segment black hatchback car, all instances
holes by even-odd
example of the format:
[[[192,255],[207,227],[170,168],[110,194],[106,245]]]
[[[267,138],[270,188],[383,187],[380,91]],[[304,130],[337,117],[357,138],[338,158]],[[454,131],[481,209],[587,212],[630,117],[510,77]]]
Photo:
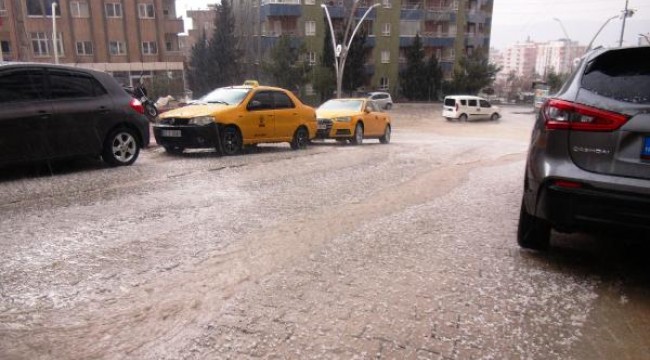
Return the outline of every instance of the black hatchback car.
[[[533,129],[526,167],[518,230],[518,244],[524,248],[543,249],[548,247],[552,229],[562,232],[609,229],[636,229],[647,238],[650,227],[650,47],[642,47],[593,50],[585,56],[576,70],[557,94],[546,101],[539,112]]]
[[[111,166],[130,165],[138,158],[140,148],[149,145],[149,125],[141,103],[127,94],[112,76],[102,72],[58,65],[30,63],[0,63],[0,166],[34,161],[49,160],[80,156],[99,156]]]

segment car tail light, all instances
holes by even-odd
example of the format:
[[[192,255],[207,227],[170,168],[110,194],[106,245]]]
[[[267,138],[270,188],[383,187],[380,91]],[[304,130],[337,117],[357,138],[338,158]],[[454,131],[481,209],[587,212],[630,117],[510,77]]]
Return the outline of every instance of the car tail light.
[[[137,99],[133,98],[132,98],[129,104],[130,105],[132,109],[141,114],[143,114],[145,113],[143,104]]]
[[[578,189],[583,187],[582,183],[572,181],[564,180],[555,180],[552,184],[558,187],[573,189]]]
[[[544,105],[542,109],[545,120],[546,129],[560,129],[580,131],[612,131],[621,127],[629,118],[629,116],[580,104],[558,99],[550,99]]]

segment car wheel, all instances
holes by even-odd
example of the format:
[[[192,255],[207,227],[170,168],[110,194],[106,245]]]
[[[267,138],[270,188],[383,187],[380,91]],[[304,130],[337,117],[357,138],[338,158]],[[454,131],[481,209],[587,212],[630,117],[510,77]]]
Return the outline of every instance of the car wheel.
[[[118,128],[110,132],[104,142],[102,154],[102,159],[111,166],[124,166],[133,164],[139,156],[140,148],[134,130],[127,128]]]
[[[182,154],[184,150],[184,148],[179,146],[165,146],[164,148],[167,153],[177,155]]]
[[[452,118],[450,117],[446,117],[444,118],[448,121],[452,121]]]
[[[364,131],[362,123],[358,122],[355,127],[355,130],[353,138],[351,139],[351,143],[354,145],[361,145],[363,141],[363,135],[364,137],[363,131]]]
[[[385,109],[388,110],[390,110],[392,108],[392,104],[390,103],[389,103],[385,105]]]
[[[223,129],[221,133],[221,142],[223,154],[228,155],[236,155],[241,151],[242,147],[242,138],[237,128],[230,126]]]
[[[290,143],[292,149],[295,150],[302,149],[306,149],[309,141],[309,135],[307,131],[304,127],[300,126],[295,132],[292,140]]]
[[[391,129],[390,125],[386,125],[386,127],[383,136],[379,138],[380,143],[385,144],[386,144],[390,143],[391,135]]]
[[[530,249],[539,250],[548,250],[550,243],[551,226],[544,220],[529,214],[526,211],[522,199],[517,235],[517,239],[519,246]]]
[[[459,118],[459,121],[461,122],[465,122],[469,119],[468,118],[466,114],[461,114]]]
[[[498,113],[495,113],[491,115],[490,119],[493,121],[497,121],[499,118],[499,117]]]

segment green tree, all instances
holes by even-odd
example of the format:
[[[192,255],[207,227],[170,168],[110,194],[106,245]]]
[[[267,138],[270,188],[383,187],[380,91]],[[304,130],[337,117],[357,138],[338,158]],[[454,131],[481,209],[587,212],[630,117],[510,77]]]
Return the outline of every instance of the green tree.
[[[400,74],[400,84],[402,89],[402,93],[408,100],[418,100],[425,99],[428,94],[428,89],[427,85],[423,80],[423,74],[425,73],[424,52],[419,35],[417,33],[411,46],[406,48],[406,67]]]
[[[293,90],[303,85],[307,82],[307,77],[310,71],[310,67],[307,61],[301,60],[301,54],[304,59],[305,49],[304,45],[299,48],[291,48],[290,36],[281,36],[276,44],[271,50],[270,61],[265,61],[262,65],[262,70],[272,78],[275,85],[286,89]]]
[[[459,65],[454,71],[452,82],[446,88],[450,90],[449,93],[477,94],[483,88],[492,84],[496,75],[500,68],[493,64],[489,63],[486,52],[482,47],[474,50],[471,54],[461,58]]]
[[[314,69],[313,76],[313,82],[314,90],[319,93],[321,102],[328,100],[336,89],[336,78],[334,68],[334,52],[332,46],[332,42],[331,33],[327,27],[325,34],[323,45],[323,51],[318,66]]]
[[[548,74],[547,73],[547,77],[546,81],[550,88],[550,93],[555,93],[560,90],[560,89],[569,76],[569,74],[557,74],[552,68]]]
[[[441,94],[439,94],[441,88],[443,77],[443,73],[439,63],[436,57],[433,54],[428,60],[425,66],[425,75],[424,79],[426,84],[427,95],[426,99],[430,101],[438,99]]]
[[[236,84],[242,82],[239,63],[241,54],[237,47],[237,41],[235,35],[235,22],[230,2],[227,0],[223,0],[216,7],[217,15],[215,18],[215,29],[208,45],[208,55],[207,68],[204,74],[209,82],[212,89],[219,87]]]
[[[364,66],[366,58],[366,51],[364,46],[366,41],[367,35],[366,31],[363,30],[356,34],[352,41],[346,61],[342,86],[344,90],[350,93],[367,83],[368,76],[365,72]],[[330,51],[331,49],[331,39],[330,41]]]
[[[213,89],[211,83],[206,75],[206,72],[209,68],[208,62],[209,59],[206,35],[204,31],[200,36],[199,40],[192,48],[190,60],[188,68],[188,79],[189,85],[193,92],[193,97],[197,98],[202,96]]]

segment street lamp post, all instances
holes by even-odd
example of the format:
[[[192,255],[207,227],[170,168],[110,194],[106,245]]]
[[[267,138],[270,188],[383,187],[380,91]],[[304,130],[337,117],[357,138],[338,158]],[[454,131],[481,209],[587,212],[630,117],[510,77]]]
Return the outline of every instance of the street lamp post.
[[[341,98],[342,88],[342,82],[344,71],[345,63],[349,49],[356,33],[367,16],[375,7],[380,6],[379,3],[374,4],[368,8],[354,29],[351,34],[350,34],[350,30],[354,15],[359,4],[359,0],[356,0],[353,5],[351,10],[346,29],[346,31],[342,40],[342,44],[336,44],[336,39],[331,19],[327,5],[323,4],[320,5],[324,10],[329,24],[335,58],[334,64],[337,84],[337,98]]]
[[[53,45],[54,63],[57,64],[59,63],[58,54],[57,44],[56,25],[56,15],[55,11],[57,4],[54,0],[51,5],[52,17],[52,33]]]
[[[588,45],[585,52],[587,52],[590,50],[591,50],[593,44],[597,37],[604,28],[610,21],[619,17],[618,15],[609,18],[606,20],[596,33]]]

